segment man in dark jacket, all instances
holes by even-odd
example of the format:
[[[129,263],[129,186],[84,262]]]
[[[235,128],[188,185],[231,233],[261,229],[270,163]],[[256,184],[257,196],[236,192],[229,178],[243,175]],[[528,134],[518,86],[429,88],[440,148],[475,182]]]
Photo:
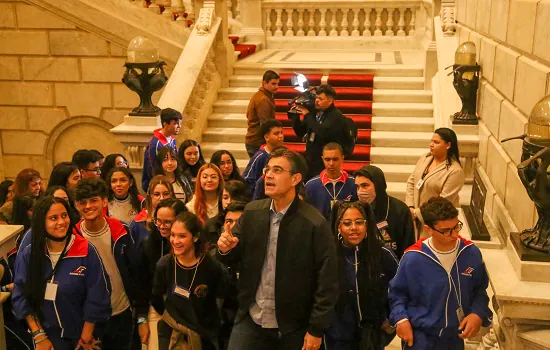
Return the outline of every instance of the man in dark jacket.
[[[369,203],[374,211],[378,228],[387,246],[392,249],[398,258],[401,258],[405,249],[414,244],[415,238],[414,227],[411,214],[409,209],[405,203],[396,198],[389,196],[386,191],[387,187],[384,172],[376,166],[369,165],[362,168],[354,173],[357,195],[360,201],[365,203]]]
[[[299,155],[286,149],[279,149],[272,152],[265,170],[265,192],[270,198],[252,202],[246,206],[245,210],[233,229],[224,231],[218,241],[218,254],[221,261],[231,266],[241,261],[239,284],[239,307],[229,345],[228,350],[257,349],[268,350],[293,349],[318,350],[321,344],[321,338],[328,325],[330,313],[338,300],[338,286],[335,244],[328,224],[316,209],[298,198],[296,188],[301,182],[304,170]]]
[[[323,170],[324,166],[322,158],[323,147],[330,142],[335,142],[341,145],[347,144],[348,138],[345,127],[346,123],[345,116],[334,105],[336,94],[335,90],[329,85],[321,85],[318,89],[315,104],[315,111],[310,111],[306,108],[301,106],[296,109],[300,112],[305,115],[302,121],[299,117],[293,118],[293,128],[296,134],[299,138],[306,136],[306,150],[305,154],[309,169],[306,181],[317,175]],[[344,150],[346,154],[348,150]]]
[[[262,87],[254,94],[249,103],[246,114],[248,126],[247,132],[245,138],[245,146],[250,158],[254,156],[255,153],[259,151],[261,146],[265,143],[264,138],[260,130],[261,125],[269,119],[275,119],[275,105],[274,94],[277,92],[279,83],[280,76],[274,71],[269,70],[264,73],[262,80]]]

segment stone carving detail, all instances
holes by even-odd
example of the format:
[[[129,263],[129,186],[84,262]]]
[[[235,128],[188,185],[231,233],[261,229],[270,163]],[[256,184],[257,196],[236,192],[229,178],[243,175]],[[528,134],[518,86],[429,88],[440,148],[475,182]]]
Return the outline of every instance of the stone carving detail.
[[[489,332],[483,336],[481,341],[478,346],[476,350],[499,350],[500,348],[495,332],[493,328],[491,328]]]
[[[196,23],[197,34],[201,35],[205,35],[209,33],[215,16],[215,9],[213,3],[205,3],[203,7],[200,11],[199,16]]]
[[[129,164],[131,168],[136,169],[141,169],[143,166],[144,154],[146,146],[146,145],[135,145],[129,144],[131,145],[125,145],[125,153],[130,164]]]
[[[454,4],[442,4],[441,9],[440,15],[441,19],[442,29],[444,36],[454,36],[456,30],[455,17],[455,13]]]

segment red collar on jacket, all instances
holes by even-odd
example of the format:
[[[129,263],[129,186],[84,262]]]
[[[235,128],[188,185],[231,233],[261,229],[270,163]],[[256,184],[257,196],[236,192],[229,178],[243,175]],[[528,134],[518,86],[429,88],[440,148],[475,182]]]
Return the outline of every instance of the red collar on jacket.
[[[127,232],[127,231],[123,224],[118,220],[114,218],[104,216],[105,220],[106,219],[110,229],[111,235],[112,240],[115,242],[121,237],[128,233]],[[79,235],[81,235],[82,230],[81,229],[81,225],[84,220],[85,219],[81,219],[76,225],[75,229],[75,233]]]
[[[423,243],[425,240],[429,238],[430,237],[425,237],[427,238],[422,238],[420,239],[415,243],[406,249],[404,252],[405,253],[409,251],[422,251]],[[460,235],[458,236],[459,240],[463,243],[463,246],[468,246],[472,244],[473,244],[473,242],[464,238]],[[460,245],[459,248],[460,250]]]
[[[146,220],[147,218],[147,211],[144,207],[134,218],[134,221],[137,222],[141,222]]]
[[[154,130],[153,135],[164,145],[166,145],[168,142],[168,140],[160,131],[163,129],[161,128]]]
[[[73,233],[75,237],[75,238],[72,244],[68,250],[65,256],[66,257],[86,257],[88,253],[88,242],[85,238],[78,234]]]
[[[320,178],[323,185],[324,186],[331,181],[326,174],[326,169],[324,169],[320,174]],[[342,172],[341,176],[337,179],[336,178],[337,182],[343,182],[344,184],[346,183],[349,176],[346,171],[342,171]]]

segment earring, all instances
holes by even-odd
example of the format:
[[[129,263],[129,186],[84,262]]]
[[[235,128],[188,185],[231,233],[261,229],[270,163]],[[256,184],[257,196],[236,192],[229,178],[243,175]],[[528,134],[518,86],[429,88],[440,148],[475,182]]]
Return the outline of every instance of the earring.
[[[343,240],[343,238],[340,232],[341,231],[338,231],[337,238],[339,241]]]

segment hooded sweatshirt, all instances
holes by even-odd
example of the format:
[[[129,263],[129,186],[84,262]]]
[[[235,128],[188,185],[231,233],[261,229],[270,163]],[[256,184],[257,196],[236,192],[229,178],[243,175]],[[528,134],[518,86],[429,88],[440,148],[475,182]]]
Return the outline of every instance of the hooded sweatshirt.
[[[383,171],[379,168],[372,165],[363,167],[353,175],[356,176],[365,176],[375,185],[376,197],[371,205],[374,211],[378,228],[387,246],[392,249],[398,258],[402,256],[406,248],[415,243],[414,225],[410,211],[406,204],[398,199],[388,195],[386,191],[387,185]]]

